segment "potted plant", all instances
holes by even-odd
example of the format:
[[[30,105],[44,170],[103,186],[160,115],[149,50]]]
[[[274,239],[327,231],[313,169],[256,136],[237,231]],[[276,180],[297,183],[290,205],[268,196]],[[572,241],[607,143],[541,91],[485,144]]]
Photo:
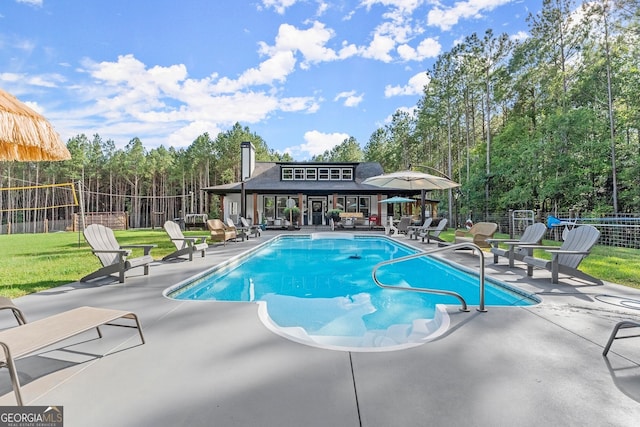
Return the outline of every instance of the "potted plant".
[[[340,213],[344,212],[340,209],[332,209],[327,212],[327,219],[333,219],[334,223],[340,222],[341,220]]]
[[[289,220],[289,225],[288,229],[290,230],[294,230],[295,229],[295,225],[294,224],[298,221],[300,214],[300,210],[299,208],[294,206],[290,208],[288,207],[284,209],[283,213],[285,217],[285,218]]]

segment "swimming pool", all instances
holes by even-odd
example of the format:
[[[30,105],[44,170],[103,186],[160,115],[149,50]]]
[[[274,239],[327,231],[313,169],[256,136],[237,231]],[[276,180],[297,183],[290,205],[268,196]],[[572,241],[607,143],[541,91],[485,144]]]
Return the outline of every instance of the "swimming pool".
[[[324,348],[358,351],[385,351],[416,346],[433,339],[446,331],[449,325],[449,319],[444,305],[458,304],[458,300],[449,296],[383,289],[376,286],[371,277],[372,268],[381,261],[398,258],[418,252],[415,248],[383,236],[370,236],[336,233],[317,233],[309,235],[280,235],[245,254],[165,291],[167,297],[183,300],[202,300],[256,302],[260,304],[259,315],[264,324],[275,333],[297,342]],[[454,289],[464,297],[470,305],[477,305],[479,300],[478,277],[431,257],[421,257],[409,261],[382,267],[376,274],[382,281],[408,287]],[[539,302],[533,297],[503,284],[487,280],[484,304],[506,306],[529,305]]]

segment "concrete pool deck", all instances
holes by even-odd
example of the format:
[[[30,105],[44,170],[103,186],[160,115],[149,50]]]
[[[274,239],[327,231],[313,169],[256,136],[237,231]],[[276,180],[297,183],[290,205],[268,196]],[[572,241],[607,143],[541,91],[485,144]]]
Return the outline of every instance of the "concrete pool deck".
[[[561,277],[558,285],[551,284],[548,272],[536,270],[530,279],[521,264],[510,271],[504,259],[496,266],[486,257],[487,274],[538,295],[543,303],[532,307],[488,307],[488,312],[459,312],[457,307],[448,307],[452,327],[440,338],[415,348],[393,352],[355,353],[318,349],[291,342],[268,331],[258,319],[256,304],[166,300],[162,290],[264,241],[277,233],[269,231],[258,239],[209,247],[207,257],[186,261],[153,263],[149,277],[132,269],[124,285],[112,280],[90,284],[72,283],[14,300],[30,321],[84,305],[135,311],[141,320],[147,344],[140,345],[136,330],[104,327],[102,340],[90,332],[55,346],[54,350],[17,361],[25,405],[64,406],[64,427],[87,426],[323,426],[537,426],[541,425],[634,426],[640,419],[640,338],[615,341],[607,359],[601,353],[614,325],[622,319],[640,319],[640,291],[614,284],[592,285]],[[0,405],[16,405],[6,368],[0,371]],[[477,265],[477,258],[464,251],[447,257],[468,266]],[[10,313],[0,313],[0,328],[16,324]],[[435,247],[415,242],[418,248]]]

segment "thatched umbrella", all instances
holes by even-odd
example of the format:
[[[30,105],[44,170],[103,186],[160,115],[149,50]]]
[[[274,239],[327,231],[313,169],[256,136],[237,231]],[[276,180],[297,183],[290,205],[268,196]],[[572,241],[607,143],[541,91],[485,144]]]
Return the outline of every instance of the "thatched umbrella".
[[[67,160],[72,157],[51,124],[42,116],[10,94],[0,89],[0,161],[50,161]]]

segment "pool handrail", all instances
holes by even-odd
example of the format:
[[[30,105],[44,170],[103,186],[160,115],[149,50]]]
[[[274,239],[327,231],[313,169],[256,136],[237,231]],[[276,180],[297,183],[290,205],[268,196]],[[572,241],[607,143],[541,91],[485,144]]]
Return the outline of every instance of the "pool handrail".
[[[458,299],[462,306],[459,310],[468,312],[467,304],[464,298],[456,292],[437,289],[407,287],[383,284],[376,278],[376,273],[379,268],[385,265],[393,264],[428,255],[448,250],[465,249],[471,249],[479,255],[480,260],[479,273],[480,280],[479,293],[479,304],[477,311],[482,312],[486,312],[485,305],[485,263],[484,254],[481,248],[474,243],[466,242],[441,246],[427,251],[423,251],[413,254],[390,260],[380,262],[373,267],[372,273],[372,277],[377,286],[388,289],[405,290],[416,292],[440,294],[452,296]]]

